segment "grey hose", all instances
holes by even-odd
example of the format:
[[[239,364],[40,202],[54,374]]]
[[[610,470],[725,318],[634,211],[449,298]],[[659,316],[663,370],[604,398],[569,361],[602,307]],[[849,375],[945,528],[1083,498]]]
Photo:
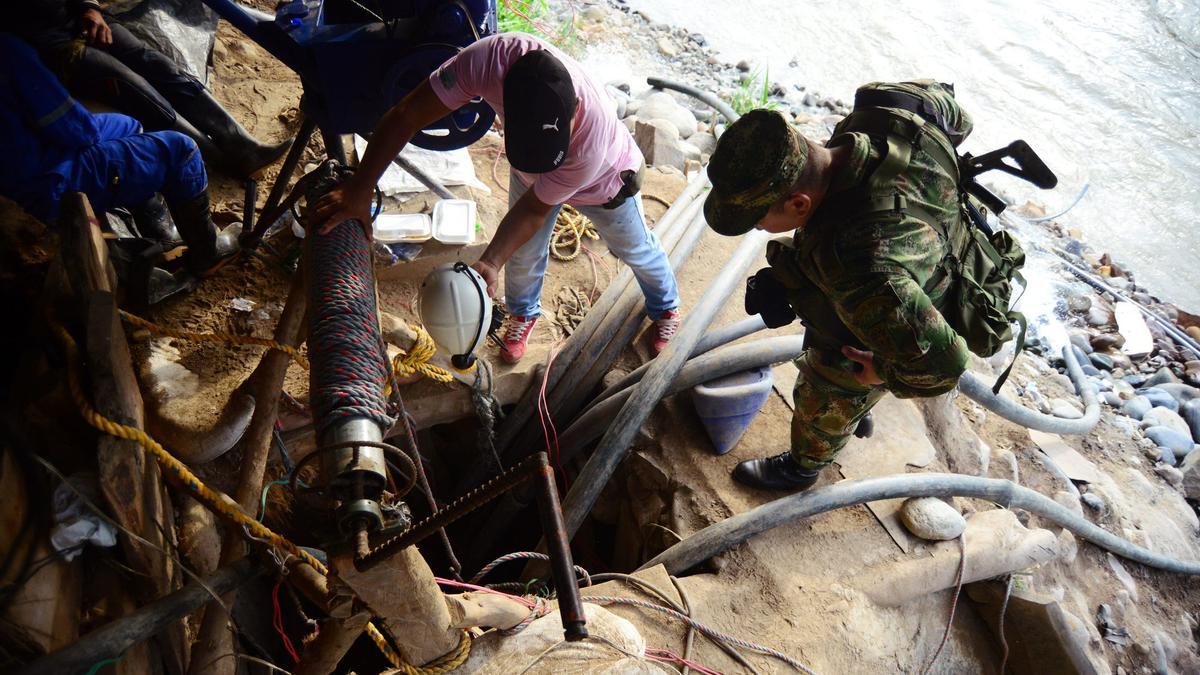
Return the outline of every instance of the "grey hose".
[[[734,288],[741,282],[748,268],[761,254],[767,238],[767,232],[754,230],[746,235],[717,276],[709,285],[700,301],[691,309],[682,326],[663,351],[652,362],[643,379],[633,388],[630,396],[615,416],[594,454],[590,457],[562,503],[564,519],[568,535],[574,535],[610,478],[626,455],[631,443],[641,426],[668,389],[702,335]]]
[[[409,174],[428,189],[436,194],[442,199],[457,199],[458,197],[447,189],[446,187],[416,164],[401,155],[397,155],[392,161],[400,168]]]
[[[655,77],[649,77],[646,82],[651,86],[657,88],[674,90],[691,96],[715,109],[731,123],[737,120],[740,116],[729,105],[711,93],[683,84]]]
[[[716,348],[767,328],[760,315],[756,314],[748,318],[724,326],[705,335],[697,344],[688,358],[693,359]],[[592,402],[593,406],[608,398],[613,394],[624,389],[641,380],[649,366],[649,362],[630,372],[599,394]]]
[[[671,383],[664,395],[670,395],[716,378],[762,366],[785,362],[797,358],[803,351],[803,336],[788,335],[763,338],[752,342],[730,346],[696,357],[688,361]],[[563,463],[568,461],[603,433],[616,413],[632,395],[632,386],[614,393],[604,400],[594,405],[572,423],[559,437]]]
[[[643,564],[639,569],[647,569],[662,563],[669,574],[677,575],[770,529],[832,510],[879,500],[924,496],[944,498],[955,496],[982,499],[1008,507],[1017,507],[1041,516],[1070,531],[1077,536],[1117,555],[1153,568],[1186,575],[1200,575],[1200,562],[1179,560],[1153,552],[1112,534],[1043,495],[1007,480],[938,473],[918,473],[893,475],[841,482],[833,485],[780,498],[702,529]]]
[[[959,381],[958,388],[967,396],[989,410],[1008,420],[1025,427],[1049,433],[1075,435],[1088,434],[1099,420],[1100,408],[1094,387],[1087,380],[1072,349],[1069,345],[1062,350],[1070,377],[1085,405],[1085,412],[1083,418],[1069,419],[1039,413],[1003,397],[993,394],[990,387],[970,372],[964,373]]]
[[[1052,215],[1043,216],[1031,218],[1020,218],[1030,223],[1039,223],[1058,219],[1074,208],[1083,198],[1087,193],[1090,187],[1090,183],[1084,185],[1082,189],[1071,203],[1059,212]]]

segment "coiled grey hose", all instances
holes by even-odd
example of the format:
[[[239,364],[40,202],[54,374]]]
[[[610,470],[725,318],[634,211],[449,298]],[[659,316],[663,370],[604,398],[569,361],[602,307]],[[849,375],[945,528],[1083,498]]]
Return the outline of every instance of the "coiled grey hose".
[[[893,475],[841,482],[833,485],[780,498],[707,527],[689,536],[642,565],[639,570],[663,564],[669,574],[678,575],[708,559],[732,548],[765,531],[802,519],[837,509],[885,499],[929,496],[942,498],[963,497],[982,499],[1008,507],[1017,507],[1046,518],[1076,535],[1114,554],[1149,567],[1185,575],[1200,575],[1200,562],[1180,560],[1156,553],[1108,532],[1047,497],[1007,480],[939,473]]]
[[[1070,419],[1039,413],[1010,400],[992,393],[991,387],[970,372],[964,373],[959,380],[958,388],[967,396],[987,409],[1008,420],[1028,428],[1050,433],[1073,435],[1083,435],[1089,433],[1099,419],[1100,407],[1094,388],[1083,373],[1072,349],[1068,346],[1062,349],[1069,375],[1085,405],[1085,412],[1082,418]]]

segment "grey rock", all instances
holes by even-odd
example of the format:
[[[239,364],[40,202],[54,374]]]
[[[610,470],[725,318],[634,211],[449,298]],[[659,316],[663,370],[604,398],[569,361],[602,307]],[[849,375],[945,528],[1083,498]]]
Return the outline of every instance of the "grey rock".
[[[1125,278],[1121,277],[1112,277],[1107,280],[1107,283],[1114,288],[1118,290],[1124,290],[1130,286],[1132,282]]]
[[[1190,428],[1183,418],[1177,413],[1167,408],[1156,406],[1143,416],[1141,423],[1142,428],[1148,428],[1154,426],[1164,426],[1185,435],[1190,439],[1191,437],[1191,432]]]
[[[1081,499],[1082,503],[1091,509],[1103,514],[1106,510],[1106,504],[1100,496],[1094,493],[1089,492],[1081,494]]]
[[[1107,351],[1120,348],[1125,343],[1125,338],[1117,333],[1102,333],[1091,336],[1090,343],[1094,350],[1099,351]]]
[[[1164,479],[1168,484],[1177,489],[1182,489],[1184,478],[1182,472],[1173,465],[1162,464],[1154,468],[1155,473]]]
[[[1061,373],[1055,373],[1050,375],[1048,379],[1056,384],[1069,393],[1073,393],[1075,390],[1074,384],[1070,378]]]
[[[1160,452],[1157,461],[1165,465],[1173,467],[1177,464],[1177,460],[1176,453],[1168,447],[1158,446],[1156,449]]]
[[[1082,349],[1072,341],[1071,348],[1077,361],[1082,365],[1089,363],[1088,351]]]
[[[656,45],[659,52],[666,57],[671,58],[678,56],[678,48],[672,40],[669,37],[663,36],[658,38]]]
[[[1114,365],[1112,358],[1104,354],[1098,353],[1092,353],[1088,355],[1088,357],[1091,363],[1097,368],[1104,371],[1113,371]]]
[[[1165,367],[1159,369],[1156,373],[1146,380],[1143,387],[1153,387],[1161,384],[1174,383],[1179,383],[1179,380],[1170,369]]]
[[[1067,299],[1067,305],[1069,310],[1074,313],[1082,313],[1087,312],[1093,305],[1090,294],[1072,294]]]
[[[952,540],[961,535],[966,526],[966,521],[958,511],[942,500],[932,497],[917,497],[906,500],[901,507],[900,514],[901,521],[908,530],[920,538],[935,541]]]
[[[1121,408],[1124,402],[1119,395],[1111,391],[1107,391],[1102,393],[1101,397],[1106,404],[1113,408],[1117,409]]]
[[[1085,363],[1081,365],[1081,370],[1084,374],[1089,376],[1096,377],[1100,376],[1101,372],[1099,369],[1089,363]]]
[[[1193,441],[1200,442],[1200,400],[1189,401],[1189,402],[1183,406],[1181,416],[1189,428]]]
[[[1144,430],[1145,435],[1157,445],[1167,449],[1176,455],[1183,456],[1190,452],[1194,444],[1189,436],[1165,426],[1153,426]]]
[[[1065,491],[1057,491],[1053,496],[1054,501],[1078,516],[1082,516],[1083,512],[1080,500],[1070,493]]]
[[[636,121],[634,135],[635,141],[645,157],[647,164],[658,166],[673,166],[681,171],[685,165],[685,157],[679,141],[679,134],[677,128],[669,122],[659,119],[651,119],[646,122]]]
[[[1181,383],[1165,383],[1156,385],[1155,388],[1164,391],[1173,397],[1181,406],[1193,400],[1200,399],[1200,390],[1190,384]]]
[[[742,72],[749,72],[752,68],[752,64],[749,60],[743,59],[736,64],[737,69]]]
[[[1138,394],[1147,398],[1151,402],[1153,406],[1159,406],[1171,409],[1173,411],[1178,412],[1180,406],[1178,401],[1169,393],[1162,389],[1153,387],[1138,389]]]
[[[717,139],[709,133],[697,133],[688,139],[689,143],[694,144],[702,154],[712,154],[716,147]]]
[[[691,112],[681,105],[669,94],[665,92],[655,92],[646,97],[637,111],[638,116],[645,120],[662,119],[670,121],[678,130],[680,138],[686,140],[696,131],[697,122]]]
[[[1137,420],[1141,420],[1145,414],[1149,412],[1153,406],[1149,399],[1144,396],[1137,396],[1126,401],[1122,409],[1123,414]]]
[[[1132,386],[1136,388],[1140,388],[1143,384],[1146,378],[1139,374],[1131,374],[1121,378]]]
[[[1083,413],[1077,408],[1069,402],[1063,399],[1052,399],[1050,402],[1050,409],[1052,414],[1058,417],[1066,419],[1078,419],[1083,417]]]
[[[1136,394],[1132,385],[1123,380],[1115,380],[1113,383],[1113,391],[1124,400],[1132,399]]]
[[[1093,305],[1086,313],[1086,320],[1089,326],[1098,327],[1096,328],[1107,326],[1111,324],[1113,320],[1113,315],[1108,310],[1098,306]]]
[[[707,46],[708,42],[705,36],[699,33],[691,33],[689,36],[689,40],[694,43],[701,47]]]
[[[701,157],[701,152],[698,147],[687,141],[680,141],[679,146],[683,152],[685,157],[685,161],[699,162]]]
[[[1186,456],[1180,467],[1183,478],[1182,488],[1185,494],[1189,499],[1200,500],[1200,450],[1194,450]]]
[[[1089,336],[1084,333],[1080,333],[1076,332],[1071,334],[1069,338],[1070,343],[1081,351],[1085,355],[1092,353],[1094,350],[1090,343]]]

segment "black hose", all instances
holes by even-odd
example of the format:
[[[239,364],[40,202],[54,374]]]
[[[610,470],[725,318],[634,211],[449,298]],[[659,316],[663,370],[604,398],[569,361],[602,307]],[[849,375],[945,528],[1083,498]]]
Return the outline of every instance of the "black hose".
[[[1025,427],[1049,433],[1075,435],[1088,434],[1099,420],[1100,406],[1093,386],[1084,375],[1071,346],[1063,348],[1063,355],[1070,377],[1085,405],[1085,412],[1082,418],[1070,419],[1039,413],[993,393],[991,387],[969,372],[963,374],[957,387],[967,396],[989,410],[1008,420]]]
[[[401,155],[398,155],[392,160],[397,166],[414,177],[419,182],[432,191],[442,199],[459,199],[456,195],[414,163]]]
[[[702,383],[731,374],[795,359],[803,352],[803,336],[790,335],[763,338],[752,342],[730,346],[698,356],[687,362],[670,384],[664,395],[670,395]],[[559,435],[562,462],[567,462],[598,437],[607,427],[613,416],[630,397],[633,390],[632,385],[610,395],[590,408]]]
[[[743,236],[740,244],[717,277],[713,280],[696,306],[691,309],[681,328],[664,350],[652,362],[643,379],[634,388],[629,398],[613,419],[607,431],[563,501],[564,518],[568,534],[573,536],[617,467],[624,458],[635,435],[671,384],[701,336],[732,291],[741,283],[749,267],[761,255],[767,235],[764,231],[754,230]]]
[[[780,498],[702,529],[643,564],[639,569],[646,569],[662,564],[669,574],[678,575],[762,532],[802,519],[837,509],[885,499],[916,497],[964,497],[982,499],[1008,507],[1020,508],[1045,518],[1070,531],[1077,536],[1122,557],[1153,568],[1186,575],[1200,575],[1200,562],[1178,560],[1138,546],[1103,529],[1047,497],[1007,480],[938,473],[893,475],[848,481]]]
[[[655,77],[649,77],[646,82],[652,87],[677,91],[691,96],[715,109],[731,123],[737,120],[740,116],[726,103],[711,93],[683,84]]]

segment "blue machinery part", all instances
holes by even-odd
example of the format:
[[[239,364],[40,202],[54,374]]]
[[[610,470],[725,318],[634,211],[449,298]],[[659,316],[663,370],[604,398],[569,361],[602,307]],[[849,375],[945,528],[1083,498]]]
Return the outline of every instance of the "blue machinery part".
[[[202,0],[215,12],[298,74],[305,90],[300,109],[326,134],[369,134],[384,113],[446,60],[472,42],[497,32],[496,0],[291,0],[280,5],[273,18],[243,7],[232,0]],[[418,134],[412,142],[421,147],[439,151],[468,146],[487,132],[496,114],[485,102],[475,100]]]

